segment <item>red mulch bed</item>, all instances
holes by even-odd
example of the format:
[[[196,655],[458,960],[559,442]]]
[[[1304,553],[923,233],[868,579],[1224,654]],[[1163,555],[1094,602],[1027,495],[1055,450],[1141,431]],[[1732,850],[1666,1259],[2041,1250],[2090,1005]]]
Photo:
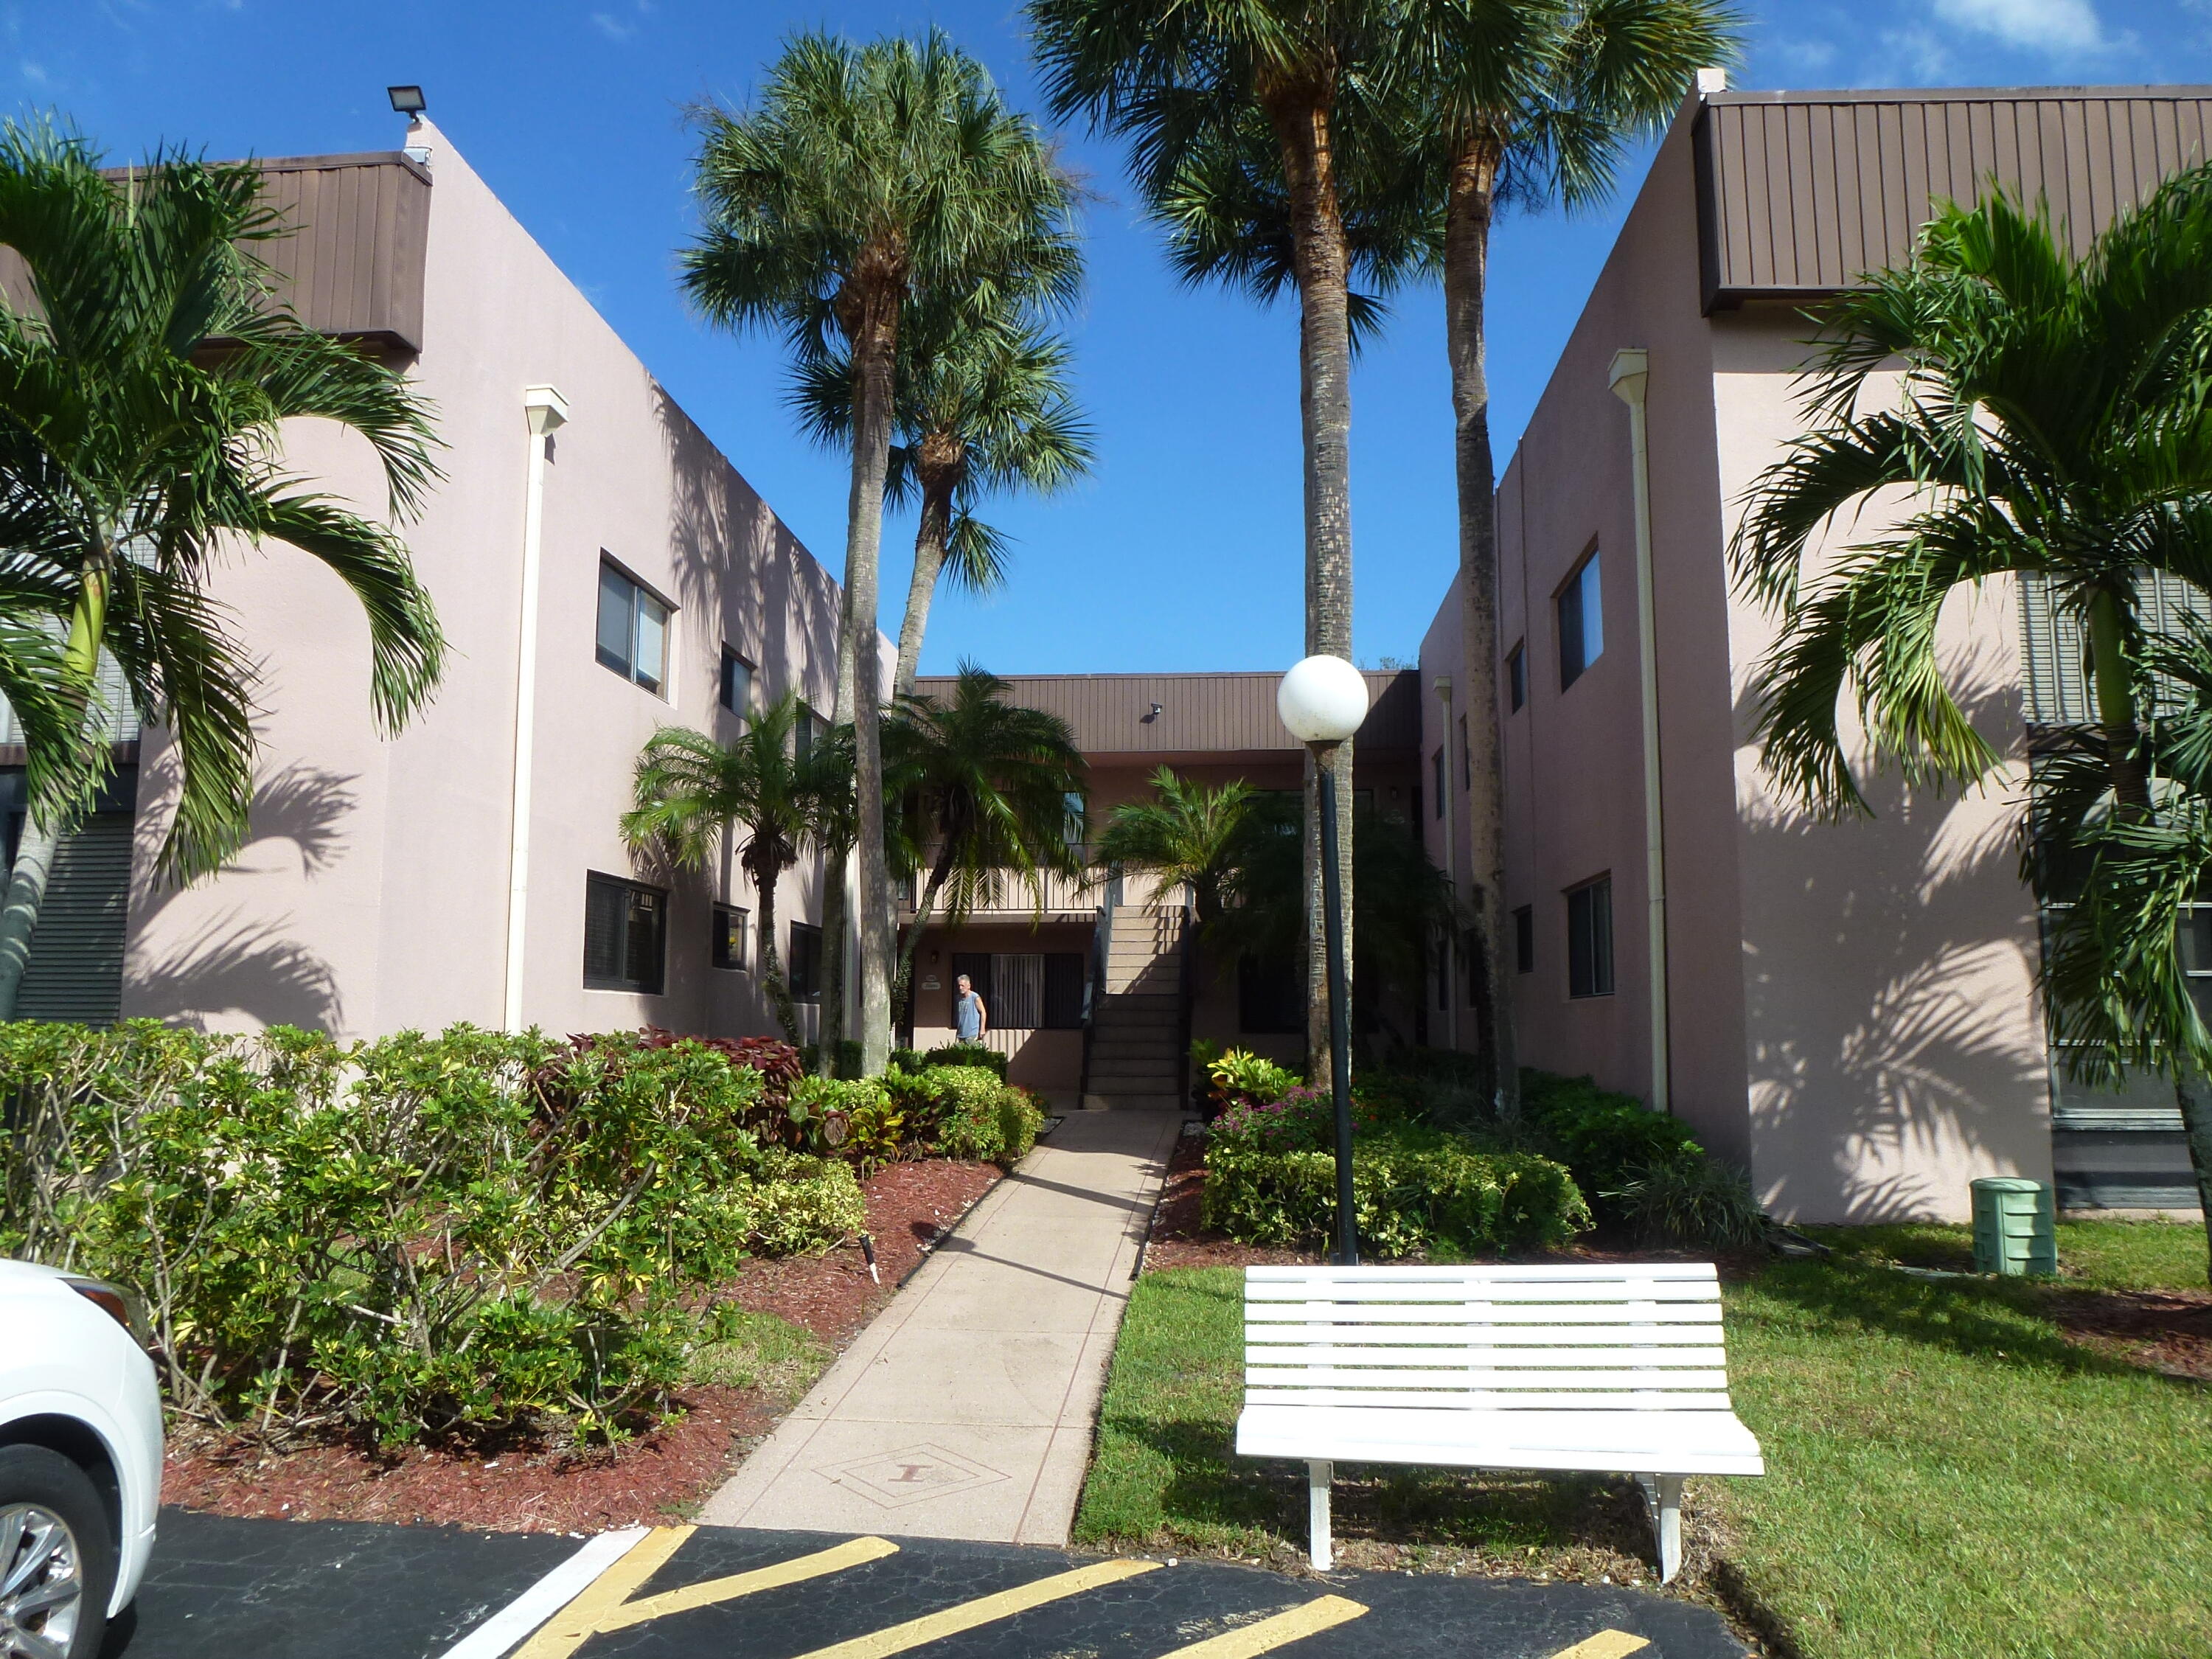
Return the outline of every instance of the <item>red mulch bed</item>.
[[[1205,1142],[1201,1137],[1187,1134],[1178,1140],[1170,1161],[1144,1258],[1145,1272],[1185,1267],[1267,1266],[1322,1262],[1328,1258],[1321,1254],[1247,1245],[1204,1228],[1201,1218]]]
[[[862,1252],[857,1247],[836,1250],[823,1256],[755,1261],[723,1290],[721,1297],[753,1310],[775,1314],[841,1349],[865,1326],[927,1251],[1001,1176],[994,1165],[938,1159],[888,1166],[863,1185],[881,1284],[872,1281]]]
[[[389,1457],[356,1440],[316,1443],[275,1455],[248,1444],[176,1437],[166,1461],[164,1502],[231,1516],[446,1523],[495,1531],[592,1532],[665,1520],[690,1512],[785,1413],[790,1402],[758,1390],[701,1387],[678,1395],[681,1413],[619,1448],[576,1448],[519,1437],[507,1443],[427,1447]],[[871,1279],[861,1249],[847,1246],[821,1257],[749,1262],[719,1297],[790,1320],[840,1350],[866,1325],[929,1249],[1001,1176],[991,1164],[931,1160],[891,1165],[862,1184],[881,1283]]]

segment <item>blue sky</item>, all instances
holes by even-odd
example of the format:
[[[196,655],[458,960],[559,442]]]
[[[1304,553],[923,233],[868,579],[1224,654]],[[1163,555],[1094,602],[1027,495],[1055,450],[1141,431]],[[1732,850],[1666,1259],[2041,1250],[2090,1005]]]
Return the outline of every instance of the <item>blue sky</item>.
[[[442,0],[410,5],[314,0],[0,0],[0,107],[61,111],[118,157],[177,140],[227,156],[392,149],[403,130],[384,97],[387,82],[420,82],[441,129],[783,517],[834,569],[842,562],[844,461],[797,438],[781,406],[782,363],[773,342],[714,335],[688,315],[672,283],[672,252],[692,230],[683,106],[704,97],[741,102],[785,33],[816,24],[859,36],[941,25],[987,64],[1018,105],[1036,107],[1017,0]],[[1109,142],[1070,132],[1066,154],[1100,197],[1087,213],[1090,280],[1073,334],[1083,399],[1098,431],[1094,477],[1051,500],[998,502],[992,517],[1018,539],[1011,587],[988,602],[945,595],[935,611],[924,668],[942,672],[969,656],[1001,672],[1269,668],[1299,655],[1302,557],[1293,315],[1224,294],[1182,289],[1167,272]],[[1743,87],[2212,82],[2212,0],[1745,0],[1752,27]],[[1355,646],[1362,660],[1411,656],[1441,597],[1455,556],[1448,386],[1435,294],[1404,295],[1386,338],[1360,361],[1354,387]],[[1498,229],[1490,317],[1498,453],[1508,453],[1587,293],[1644,166],[1638,158],[1611,207],[1580,218],[1512,217]],[[893,519],[884,543],[885,625],[894,633],[905,589],[912,524]]]

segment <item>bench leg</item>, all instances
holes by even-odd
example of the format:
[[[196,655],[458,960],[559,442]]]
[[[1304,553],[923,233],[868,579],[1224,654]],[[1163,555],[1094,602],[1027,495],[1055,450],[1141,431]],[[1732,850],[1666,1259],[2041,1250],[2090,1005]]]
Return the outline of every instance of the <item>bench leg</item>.
[[[1638,1476],[1655,1529],[1661,1566],[1662,1583],[1673,1581],[1680,1566],[1680,1502],[1685,1478],[1678,1475]]]
[[[1308,1463],[1309,1485],[1310,1559],[1315,1571],[1328,1571],[1333,1562],[1329,1496],[1330,1485],[1333,1478],[1333,1463],[1327,1460],[1311,1460]]]

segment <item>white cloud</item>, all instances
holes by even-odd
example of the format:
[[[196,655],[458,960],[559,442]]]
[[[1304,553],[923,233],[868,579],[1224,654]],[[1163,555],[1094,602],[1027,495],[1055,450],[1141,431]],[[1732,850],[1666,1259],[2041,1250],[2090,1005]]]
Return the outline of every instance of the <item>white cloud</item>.
[[[1942,84],[1949,76],[1953,59],[1951,51],[1929,31],[1916,28],[1899,31],[1884,31],[1879,38],[1888,56],[1878,61],[1873,76],[1862,84],[1876,86]]]
[[[1820,74],[1825,72],[1835,63],[1838,50],[1833,41],[1815,38],[1797,38],[1775,40],[1769,50],[1796,74]]]
[[[2092,0],[1933,0],[1936,16],[1961,30],[1985,34],[2014,48],[2057,55],[2105,52],[2115,44],[2106,35]]]
[[[625,21],[608,10],[590,13],[590,21],[610,39],[617,42],[626,42],[636,33],[640,25],[635,20]],[[650,15],[654,9],[651,0],[634,0],[634,9],[637,18]]]

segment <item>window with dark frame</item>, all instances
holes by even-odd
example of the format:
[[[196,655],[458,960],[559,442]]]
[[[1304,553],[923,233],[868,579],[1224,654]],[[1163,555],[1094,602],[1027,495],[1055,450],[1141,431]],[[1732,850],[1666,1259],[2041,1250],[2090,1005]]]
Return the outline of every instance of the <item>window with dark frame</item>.
[[[794,1000],[817,1000],[821,994],[822,963],[822,931],[818,927],[795,921],[790,923],[787,988]]]
[[[1527,662],[1524,643],[1516,642],[1507,656],[1509,702],[1509,713],[1516,712],[1526,704],[1528,689]]]
[[[752,665],[726,645],[722,653],[718,701],[721,707],[742,719],[749,719],[751,712]]]
[[[1610,995],[1614,990],[1611,882],[1608,875],[1573,890],[1567,894],[1568,921],[1569,996],[1576,999]]]
[[[602,665],[658,696],[662,692],[665,677],[669,607],[604,556],[601,562],[597,621],[596,658]]]
[[[713,910],[712,965],[718,969],[743,970],[749,969],[748,945],[749,911],[739,908],[717,903]]]
[[[624,991],[658,996],[664,989],[666,891],[592,871],[586,877],[583,981],[585,988]]]
[[[1557,596],[1557,607],[1560,654],[1560,684],[1563,691],[1570,686],[1601,656],[1603,647],[1602,607],[1598,550],[1592,550]]]
[[[1523,974],[1534,972],[1535,952],[1533,906],[1521,906],[1512,911],[1515,942],[1516,972]]]
[[[795,708],[793,728],[793,752],[795,759],[803,762],[809,757],[817,734],[817,717],[807,705],[799,702]]]

